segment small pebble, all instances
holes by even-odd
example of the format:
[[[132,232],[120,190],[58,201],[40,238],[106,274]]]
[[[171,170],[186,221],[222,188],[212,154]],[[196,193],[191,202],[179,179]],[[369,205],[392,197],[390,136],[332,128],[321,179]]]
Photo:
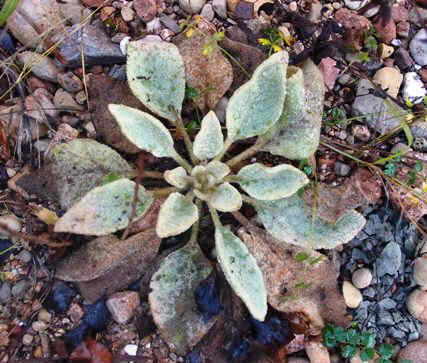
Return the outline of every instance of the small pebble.
[[[67,91],[73,93],[77,92],[83,89],[83,84],[81,80],[72,72],[65,72],[67,73],[62,73],[58,74],[58,82],[62,88],[63,88]]]
[[[362,268],[355,271],[352,276],[352,281],[355,287],[359,289],[361,289],[365,288],[369,286],[372,280],[372,275],[371,271],[367,268]]]
[[[346,304],[349,308],[353,308],[354,309],[358,307],[362,301],[363,299],[361,292],[349,282],[344,280],[342,289],[343,291],[343,296]]]
[[[124,324],[130,320],[134,314],[137,307],[139,306],[140,302],[139,293],[132,291],[125,291],[116,293],[109,297],[107,301],[106,300],[106,305],[112,316],[113,320],[120,324]]]
[[[33,330],[37,332],[41,332],[47,329],[47,324],[45,322],[41,321],[34,321],[31,326]]]
[[[416,72],[409,72],[404,75],[403,98],[410,101],[415,104],[422,103],[425,96],[426,96],[427,92],[424,86],[424,83]]]
[[[416,289],[411,293],[407,299],[406,303],[408,310],[412,316],[421,321],[427,324],[427,291],[419,290],[421,289]]]
[[[16,257],[17,259],[25,264],[30,262],[32,258],[32,256],[30,252],[26,250],[22,250]]]
[[[0,216],[0,224],[2,224],[10,230],[14,232],[20,232],[22,228],[22,224],[20,220],[15,216],[11,214],[10,215],[6,215]],[[0,228],[0,233],[7,236],[8,232],[7,231]]]
[[[135,19],[135,14],[134,10],[127,6],[126,6],[121,9],[121,15],[123,19],[125,22],[129,22]]]
[[[346,176],[350,173],[351,169],[351,167],[347,164],[337,161],[335,164],[335,173],[339,176]]]
[[[47,323],[51,321],[52,316],[47,310],[43,309],[41,309],[38,314],[38,320],[41,321],[45,322]]]
[[[134,344],[127,344],[123,349],[123,350],[127,355],[132,356],[137,356],[138,346]]]
[[[393,53],[394,52],[394,48],[384,43],[381,43],[378,48],[378,52],[381,59],[385,59],[390,57]]]
[[[22,339],[22,343],[25,345],[31,345],[34,339],[33,335],[27,334],[25,334]]]

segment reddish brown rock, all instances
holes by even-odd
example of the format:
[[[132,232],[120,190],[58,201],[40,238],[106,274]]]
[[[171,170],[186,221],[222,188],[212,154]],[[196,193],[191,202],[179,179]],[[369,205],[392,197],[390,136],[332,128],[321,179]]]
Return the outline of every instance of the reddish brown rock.
[[[138,292],[133,291],[125,291],[123,292],[119,292],[114,294],[106,301],[106,305],[115,321],[120,324],[124,324],[128,322],[133,316],[137,308],[140,304],[140,300]]]
[[[82,3],[87,6],[90,7],[99,7],[107,5],[112,2],[109,0],[82,0]]]
[[[336,61],[333,59],[329,57],[322,59],[319,65],[319,68],[323,75],[325,85],[326,85],[329,90],[332,90],[334,86],[339,73],[340,73],[340,69],[336,67]]]
[[[405,359],[411,361],[415,363],[427,363],[427,340],[420,340],[408,344],[407,346],[400,351],[398,356],[399,360],[403,360]]]
[[[344,39],[350,46],[352,46],[358,50],[362,49],[362,42],[364,38],[364,34],[368,31],[371,26],[371,22],[365,17],[357,14],[358,13],[345,8],[341,8],[335,13],[335,17],[338,22],[342,24],[345,30]]]
[[[384,20],[384,18],[380,18],[380,19],[374,22],[374,26],[380,39],[385,43],[389,44],[397,36],[396,25],[393,19]]]
[[[397,3],[392,6],[392,17],[395,22],[398,23],[398,22],[407,21],[409,17],[409,11],[401,4],[400,4]]]
[[[143,21],[148,22],[152,20],[157,14],[158,10],[162,7],[162,0],[134,0],[133,5],[135,10],[137,14]]]

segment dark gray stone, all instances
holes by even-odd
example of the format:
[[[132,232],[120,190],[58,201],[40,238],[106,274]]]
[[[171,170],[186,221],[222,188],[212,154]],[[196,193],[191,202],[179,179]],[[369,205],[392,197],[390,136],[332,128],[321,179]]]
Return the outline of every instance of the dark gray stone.
[[[24,297],[26,293],[31,285],[30,281],[26,280],[20,280],[13,286],[11,292],[14,297],[19,299],[20,298]]]
[[[126,56],[122,54],[119,45],[112,43],[110,39],[105,32],[101,29],[92,25],[87,25],[83,27],[78,24],[68,28],[68,33],[64,36],[62,32],[52,38],[54,42],[59,42],[58,50],[58,54],[68,67],[77,67],[81,66],[82,55],[80,54],[83,52],[85,64],[86,66],[122,63],[126,62]]]
[[[396,302],[390,298],[387,298],[382,300],[377,304],[379,305],[381,309],[387,310],[394,309],[396,306]]]
[[[395,324],[393,317],[391,313],[385,310],[381,310],[378,314],[378,316],[377,323],[381,325],[392,326]]]
[[[384,249],[376,262],[377,272],[378,277],[382,277],[386,274],[395,275],[399,269],[402,260],[402,256],[400,247],[397,243],[393,242],[389,242]]]
[[[11,287],[9,283],[7,282],[3,282],[0,288],[0,303],[7,303],[10,301],[11,297]]]

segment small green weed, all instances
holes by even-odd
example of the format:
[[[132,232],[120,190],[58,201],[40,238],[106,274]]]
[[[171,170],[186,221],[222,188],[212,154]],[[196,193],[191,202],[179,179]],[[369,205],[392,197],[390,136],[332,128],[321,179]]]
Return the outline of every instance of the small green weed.
[[[362,361],[368,361],[374,358],[377,353],[380,357],[377,362],[382,363],[392,363],[391,358],[394,352],[394,347],[390,344],[382,344],[376,347],[375,334],[367,331],[360,331],[354,326],[348,329],[328,324],[323,331],[323,342],[326,347],[331,348],[336,348],[340,353],[342,357],[348,359],[354,357],[358,353]]]

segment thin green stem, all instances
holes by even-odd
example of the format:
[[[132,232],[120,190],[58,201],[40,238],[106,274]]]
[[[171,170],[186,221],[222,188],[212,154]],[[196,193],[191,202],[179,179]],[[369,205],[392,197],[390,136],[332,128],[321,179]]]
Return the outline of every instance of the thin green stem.
[[[219,216],[215,208],[208,204],[209,209],[211,217],[213,221],[216,228],[220,228],[222,225],[220,221]]]
[[[200,222],[201,206],[201,202],[198,198],[196,201],[196,205],[199,213],[199,217],[195,223],[193,224],[190,238],[187,244],[188,246],[192,245],[196,245],[198,234],[200,226]]]
[[[183,123],[182,118],[178,115],[177,114],[176,121],[176,128],[179,133],[183,136],[184,142],[188,153],[193,164],[197,164],[198,160],[194,154],[193,149],[193,144],[189,135]]]

